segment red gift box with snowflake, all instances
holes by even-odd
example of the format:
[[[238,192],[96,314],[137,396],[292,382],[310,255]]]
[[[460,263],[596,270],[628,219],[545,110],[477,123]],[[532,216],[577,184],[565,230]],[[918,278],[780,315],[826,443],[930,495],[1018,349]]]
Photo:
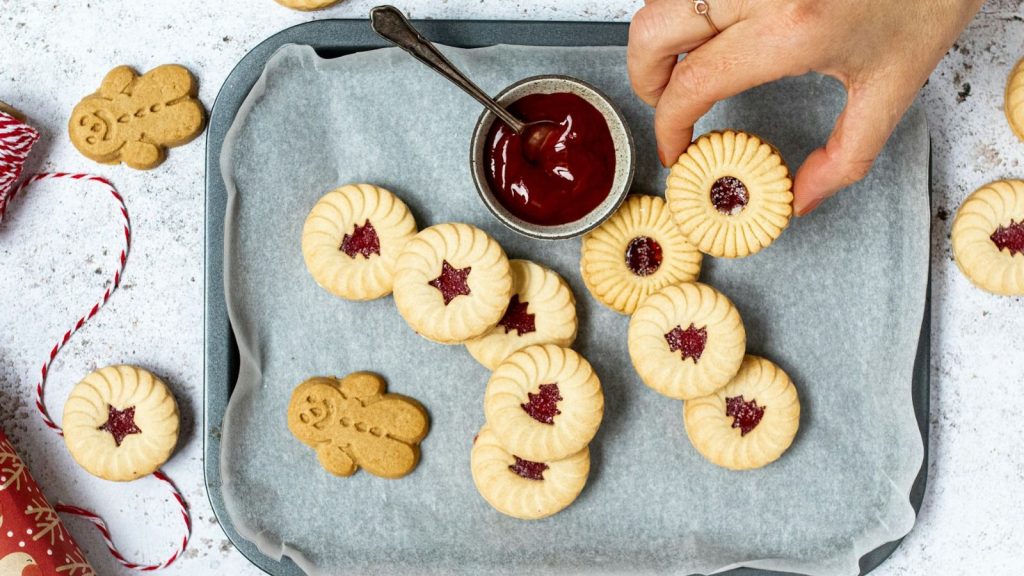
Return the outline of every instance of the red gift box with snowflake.
[[[61,521],[55,509],[47,502],[38,485],[6,436],[4,430],[0,427],[0,576],[95,576],[95,572]]]

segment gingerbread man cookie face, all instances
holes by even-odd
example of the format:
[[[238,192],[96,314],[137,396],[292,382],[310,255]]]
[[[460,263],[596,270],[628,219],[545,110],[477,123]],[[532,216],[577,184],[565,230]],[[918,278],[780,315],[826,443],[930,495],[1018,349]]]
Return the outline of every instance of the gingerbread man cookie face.
[[[288,426],[294,436],[317,451],[320,463],[327,471],[340,476],[350,476],[362,467],[372,474],[386,478],[398,478],[409,474],[419,462],[419,443],[427,434],[429,426],[426,410],[416,401],[402,395],[386,393],[384,381],[377,375],[365,372],[355,372],[341,379],[330,377],[314,377],[302,383],[294,391],[288,408]]]
[[[70,140],[83,155],[98,162],[114,164],[122,162],[135,169],[150,169],[160,164],[166,156],[166,148],[183,145],[201,134],[204,124],[204,109],[197,98],[197,86],[189,71],[180,65],[161,65],[140,77],[128,66],[120,66],[110,71],[104,79],[98,92],[84,98],[73,110],[69,123]]]

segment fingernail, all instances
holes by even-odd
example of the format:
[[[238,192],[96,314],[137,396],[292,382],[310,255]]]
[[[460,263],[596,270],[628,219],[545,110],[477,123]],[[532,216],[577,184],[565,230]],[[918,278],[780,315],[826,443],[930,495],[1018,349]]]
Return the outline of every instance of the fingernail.
[[[819,205],[824,199],[819,197],[815,199],[797,211],[797,216],[804,216],[806,215],[818,207]]]

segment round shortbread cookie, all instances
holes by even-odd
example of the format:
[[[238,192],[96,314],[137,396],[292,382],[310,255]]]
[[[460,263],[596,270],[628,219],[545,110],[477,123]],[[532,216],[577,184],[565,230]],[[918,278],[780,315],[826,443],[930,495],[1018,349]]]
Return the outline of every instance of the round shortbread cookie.
[[[573,350],[548,344],[528,347],[511,355],[495,369],[488,382],[484,397],[484,410],[489,426],[508,450],[528,460],[541,461],[557,460],[578,452],[588,445],[598,430],[603,416],[604,400],[600,380],[587,360]]]
[[[474,482],[480,494],[490,505],[503,514],[525,520],[538,519],[553,515],[570,505],[578,496],[586,484],[590,467],[589,449],[584,448],[579,452],[561,460],[538,462],[525,460],[507,451],[486,424],[475,438],[471,454],[471,471]]]
[[[323,9],[331,6],[339,2],[341,0],[275,0],[278,4],[295,10],[306,11],[313,11]]]
[[[786,373],[775,364],[763,358],[747,355],[737,376],[724,388],[707,396],[685,401],[683,410],[685,429],[692,444],[703,457],[716,465],[735,470],[760,468],[778,459],[790,446],[798,430],[800,417],[800,405],[796,388]]]
[[[679,399],[688,399],[707,395],[726,385],[738,371],[745,353],[746,336],[745,329],[738,311],[728,297],[712,287],[701,283],[685,283],[669,286],[647,298],[631,318],[628,331],[628,348],[633,365],[646,385],[664,395]]]
[[[583,238],[580,264],[581,274],[585,284],[595,298],[617,312],[632,314],[644,298],[670,284],[696,280],[700,272],[702,257],[701,253],[687,241],[674,221],[662,198],[648,195],[631,195],[612,217]]]
[[[1024,180],[1001,180],[986,185],[971,194],[960,207],[952,226],[952,247],[954,258],[962,272],[977,286],[987,291],[1001,295],[1024,295]]]
[[[578,326],[574,295],[568,285],[556,272],[527,260],[510,260],[513,283],[513,291],[508,307],[496,326],[482,336],[466,342],[467,349],[476,360],[492,371],[505,359],[516,351],[531,345],[548,343],[568,347],[575,341]]]
[[[1009,76],[1005,93],[1004,105],[1004,109],[1008,122],[1016,136],[1024,142],[1024,57],[1017,64]]]
[[[413,330],[432,341],[448,344],[462,343],[488,331],[500,321],[508,306],[512,292],[512,276],[509,262],[501,246],[481,229],[462,223],[445,223],[426,228],[409,241],[398,257],[394,287],[394,300],[399,312]]]
[[[741,132],[726,131],[704,134],[684,152],[672,168],[667,179],[666,200],[675,220],[690,243],[706,254],[729,258],[744,257],[757,252],[771,244],[787,226],[792,214],[792,184],[788,169],[779,153],[774,148],[757,137]]]
[[[127,365],[116,365],[99,369],[86,376],[72,391],[65,405],[62,424],[65,442],[73,458],[88,472],[103,479],[115,481],[130,481],[156,472],[170,457],[177,442],[179,430],[179,414],[176,402],[168,388],[161,380],[145,369]]]
[[[315,204],[305,221],[302,236],[302,250],[307,268],[317,283],[333,294],[349,300],[370,300],[389,294],[392,289],[397,257],[403,247],[416,233],[416,222],[407,207],[397,196],[385,189],[368,184],[349,184],[327,193]]]

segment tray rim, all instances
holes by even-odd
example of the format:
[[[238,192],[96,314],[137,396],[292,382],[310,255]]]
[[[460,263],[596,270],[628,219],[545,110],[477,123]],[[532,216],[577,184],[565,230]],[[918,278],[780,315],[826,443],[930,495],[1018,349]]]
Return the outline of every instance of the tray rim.
[[[262,553],[255,544],[240,536],[225,509],[220,470],[221,425],[234,384],[230,379],[231,365],[237,371],[238,353],[228,317],[223,287],[223,236],[227,193],[220,168],[220,154],[225,136],[241,104],[260,75],[269,57],[281,46],[292,43],[309,45],[322,55],[344,54],[391,45],[370,30],[367,19],[321,19],[298,24],[282,30],[266,38],[243,56],[228,75],[219,90],[210,114],[206,140],[205,177],[204,276],[204,408],[203,425],[204,484],[215,518],[233,546],[256,567],[273,576],[304,576],[304,572],[287,556],[277,561]],[[505,43],[554,46],[624,46],[628,37],[628,22],[468,20],[413,20],[425,35],[450,45],[473,47]],[[912,375],[912,401],[923,445],[922,463],[908,498],[917,516],[920,510],[926,488],[929,456],[931,289],[931,267],[930,262],[921,329]],[[886,561],[901,544],[902,538],[881,545],[860,558],[860,574],[865,575]],[[784,576],[792,573],[749,568],[735,568],[718,574],[729,576]],[[931,198],[931,161],[929,157],[928,193]]]

